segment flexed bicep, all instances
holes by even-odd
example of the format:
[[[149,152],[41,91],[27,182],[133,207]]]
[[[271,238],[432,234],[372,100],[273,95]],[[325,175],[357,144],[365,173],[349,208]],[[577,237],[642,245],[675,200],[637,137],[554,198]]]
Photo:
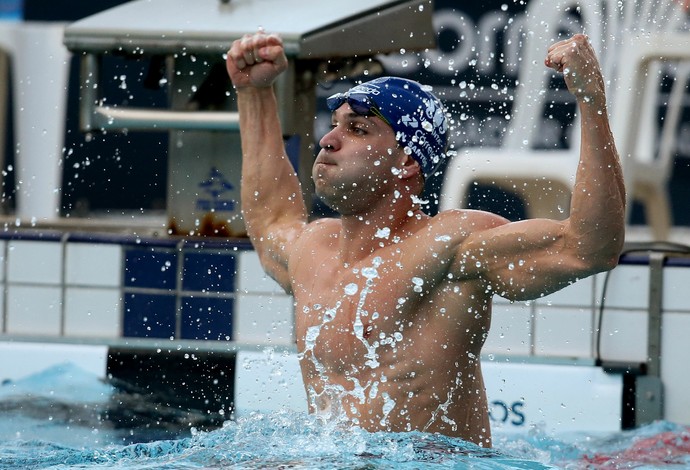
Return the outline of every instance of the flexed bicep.
[[[467,277],[484,279],[489,291],[511,300],[525,300],[537,298],[560,289],[579,278],[592,273],[586,273],[586,264],[577,257],[576,241],[568,238],[567,222],[544,219],[533,219],[525,221],[513,222],[474,232],[458,247],[455,266]]]

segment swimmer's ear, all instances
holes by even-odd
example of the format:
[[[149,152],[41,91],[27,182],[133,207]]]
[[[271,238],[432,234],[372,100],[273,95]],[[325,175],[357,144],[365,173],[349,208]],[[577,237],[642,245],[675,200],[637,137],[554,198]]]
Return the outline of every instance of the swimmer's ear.
[[[413,158],[409,155],[404,154],[404,158],[399,176],[402,179],[408,179],[416,176],[417,175],[421,174],[421,168],[418,162]]]

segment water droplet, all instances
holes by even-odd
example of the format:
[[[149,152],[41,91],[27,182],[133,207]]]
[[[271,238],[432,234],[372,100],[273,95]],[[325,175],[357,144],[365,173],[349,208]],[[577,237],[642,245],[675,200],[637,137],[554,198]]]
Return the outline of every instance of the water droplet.
[[[362,268],[362,275],[369,280],[371,280],[377,277],[378,277],[378,271],[373,267]]]
[[[375,235],[376,238],[381,238],[388,239],[390,235],[391,231],[389,227],[383,227],[385,228],[378,229]]]
[[[354,295],[358,292],[358,288],[357,284],[353,283],[350,283],[344,287],[344,292],[345,294],[350,296]]]

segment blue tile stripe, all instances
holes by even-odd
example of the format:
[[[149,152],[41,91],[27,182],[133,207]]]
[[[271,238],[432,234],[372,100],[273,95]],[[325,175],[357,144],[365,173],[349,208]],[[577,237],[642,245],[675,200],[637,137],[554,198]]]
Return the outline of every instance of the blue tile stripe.
[[[103,233],[69,233],[47,230],[16,229],[0,232],[0,241],[49,241],[62,245],[63,265],[66,265],[67,245],[81,243],[92,244],[119,245],[122,251],[122,266],[104,266],[104,269],[119,269],[122,282],[120,287],[108,287],[120,291],[121,334],[123,338],[146,338],[232,341],[235,303],[238,253],[253,249],[248,240],[204,239],[169,237],[163,238]],[[64,309],[66,291],[74,285],[68,283],[64,268],[60,280],[62,300],[61,323],[67,317]],[[0,333],[7,333],[7,308],[3,308],[0,318]],[[6,274],[0,289],[6,289],[8,282]],[[5,252],[2,269],[7,270],[7,257]],[[79,284],[79,288],[88,289],[88,285]],[[57,336],[65,335],[63,328]]]
[[[236,261],[234,251],[216,247],[201,249],[197,243],[190,249],[186,243],[178,243],[177,248],[129,246],[124,248],[124,283],[123,336],[130,337],[214,340],[232,340]]]

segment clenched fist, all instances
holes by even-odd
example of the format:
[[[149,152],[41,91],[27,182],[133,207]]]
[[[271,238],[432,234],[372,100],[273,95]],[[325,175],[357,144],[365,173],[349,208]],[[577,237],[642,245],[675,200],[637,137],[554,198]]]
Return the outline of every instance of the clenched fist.
[[[284,52],[282,40],[277,34],[267,34],[261,30],[252,35],[246,35],[234,42],[227,54],[226,65],[229,76],[236,89],[248,87],[262,88],[271,86],[278,75],[287,68],[288,62]]]
[[[555,43],[548,50],[544,65],[562,73],[569,91],[574,94],[580,103],[592,103],[598,105],[605,105],[605,89],[604,82],[596,55],[587,37],[581,34],[576,34],[572,38]]]

